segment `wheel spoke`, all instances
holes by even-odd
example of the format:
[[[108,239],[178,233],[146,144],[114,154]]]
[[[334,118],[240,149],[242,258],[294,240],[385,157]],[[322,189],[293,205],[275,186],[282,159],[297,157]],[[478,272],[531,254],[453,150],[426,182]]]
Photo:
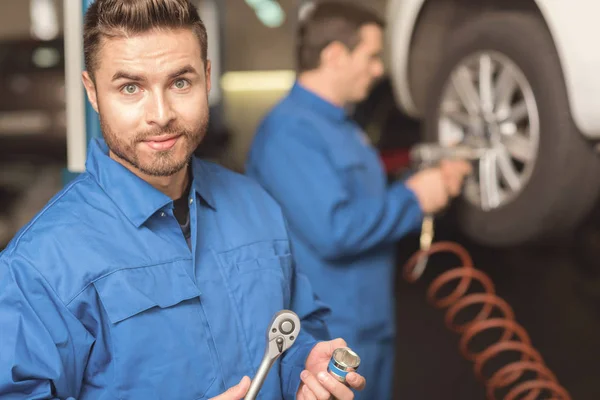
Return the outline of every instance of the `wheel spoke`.
[[[498,207],[501,201],[501,193],[497,171],[497,154],[493,151],[491,151],[479,160],[479,176],[480,196],[481,206],[483,210],[487,211]]]
[[[457,104],[452,102],[446,102],[442,105],[441,112],[441,117],[448,119],[455,124],[463,128],[468,128],[471,124],[471,120],[469,115],[465,113],[460,110],[460,106],[457,107]]]
[[[504,135],[501,140],[508,153],[512,157],[520,162],[525,163],[532,161],[535,157],[535,147],[530,139],[522,133],[517,133],[510,135]]]
[[[516,192],[520,190],[522,185],[521,180],[518,173],[515,168],[509,153],[503,146],[498,146],[497,150],[497,165],[503,181],[510,189],[512,192]]]
[[[529,117],[528,112],[527,104],[524,99],[512,107],[509,115],[506,121],[501,122],[508,122],[517,123]]]
[[[452,83],[464,107],[469,114],[473,116],[477,115],[479,112],[479,98],[471,72],[467,66],[460,66],[452,77]]]
[[[482,54],[479,60],[479,94],[481,101],[481,107],[484,113],[489,113],[493,112],[494,105],[493,104],[493,81],[493,62],[491,56],[487,54]]]
[[[501,64],[501,71],[496,82],[495,91],[495,104],[497,113],[502,113],[509,109],[512,98],[518,87],[518,85],[512,74],[510,67]]]

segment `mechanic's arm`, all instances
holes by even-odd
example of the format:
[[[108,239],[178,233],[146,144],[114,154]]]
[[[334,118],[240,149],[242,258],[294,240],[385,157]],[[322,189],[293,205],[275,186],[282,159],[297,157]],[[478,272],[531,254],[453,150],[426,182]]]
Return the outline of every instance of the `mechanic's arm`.
[[[351,194],[344,187],[340,173],[332,164],[309,128],[298,124],[271,134],[264,148],[264,153],[255,155],[270,161],[266,163],[260,163],[260,170],[250,171],[282,207],[291,227],[324,258],[335,259],[362,253],[382,244],[395,242],[411,231],[417,230],[423,216],[417,197],[402,181],[389,186],[384,196],[372,197]]]
[[[89,333],[64,305],[37,270],[18,258],[10,260],[0,259],[0,398],[5,400],[18,399],[73,399],[80,394],[84,370],[93,340]]]

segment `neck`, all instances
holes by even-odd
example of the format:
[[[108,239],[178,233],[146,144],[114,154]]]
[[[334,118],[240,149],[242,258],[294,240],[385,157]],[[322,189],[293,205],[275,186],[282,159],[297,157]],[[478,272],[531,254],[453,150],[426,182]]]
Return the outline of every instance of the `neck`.
[[[298,81],[302,86],[316,94],[320,97],[339,107],[344,107],[346,103],[338,88],[335,78],[328,76],[324,71],[316,70],[304,72],[299,74]]]
[[[125,167],[137,176],[145,181],[158,190],[174,200],[181,198],[189,182],[190,177],[189,172],[187,167],[183,168],[175,174],[168,176],[155,176],[146,174],[131,165],[118,157],[114,153],[110,152],[110,157]]]

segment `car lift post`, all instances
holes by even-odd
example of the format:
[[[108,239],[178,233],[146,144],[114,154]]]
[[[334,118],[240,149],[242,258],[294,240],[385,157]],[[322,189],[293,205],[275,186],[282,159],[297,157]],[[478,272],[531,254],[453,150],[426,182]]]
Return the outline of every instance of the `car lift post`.
[[[88,142],[96,137],[101,137],[100,125],[98,117],[88,100],[82,83],[81,74],[84,69],[83,46],[83,15],[93,0],[65,0],[64,13],[64,37],[65,59],[66,117],[67,157],[67,167],[63,174],[63,181],[65,185],[85,169],[85,164]]]

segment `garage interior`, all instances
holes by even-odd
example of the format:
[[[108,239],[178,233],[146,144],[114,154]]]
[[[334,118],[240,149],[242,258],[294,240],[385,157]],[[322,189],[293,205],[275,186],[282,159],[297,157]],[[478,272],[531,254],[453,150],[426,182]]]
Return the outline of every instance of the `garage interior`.
[[[465,235],[457,225],[451,209],[439,219],[435,240],[459,243],[471,254],[475,267],[491,277],[498,296],[507,301],[547,365],[575,400],[600,399],[600,348],[597,344],[600,332],[600,209],[597,204],[587,220],[557,240],[538,245],[496,247],[483,244]],[[71,0],[3,0],[0,4],[0,108],[0,251],[64,184],[67,165],[63,25],[64,5]],[[276,2],[281,12],[262,18],[249,1],[219,0],[218,39],[214,44],[213,56],[217,58],[217,88],[211,99],[211,124],[207,141],[198,150],[198,155],[215,161],[237,172],[243,172],[245,158],[255,129],[263,116],[287,91],[293,82],[295,16],[299,0],[280,0]],[[419,248],[419,236],[410,236],[398,244],[397,305],[397,339],[395,399],[481,400],[486,398],[485,387],[475,377],[472,363],[459,354],[460,337],[444,325],[444,313],[427,302],[427,290],[437,276],[460,263],[452,256],[433,256],[422,279],[411,284],[402,277],[402,266]],[[389,179],[396,179],[408,169],[405,157],[410,147],[421,140],[422,124],[402,113],[393,98],[390,79],[386,78],[373,90],[389,101],[386,113],[380,116],[369,104],[356,105],[355,119],[379,138],[377,148],[393,167]],[[374,9],[385,12],[386,0],[372,1]],[[444,34],[434,30],[432,35]]]

